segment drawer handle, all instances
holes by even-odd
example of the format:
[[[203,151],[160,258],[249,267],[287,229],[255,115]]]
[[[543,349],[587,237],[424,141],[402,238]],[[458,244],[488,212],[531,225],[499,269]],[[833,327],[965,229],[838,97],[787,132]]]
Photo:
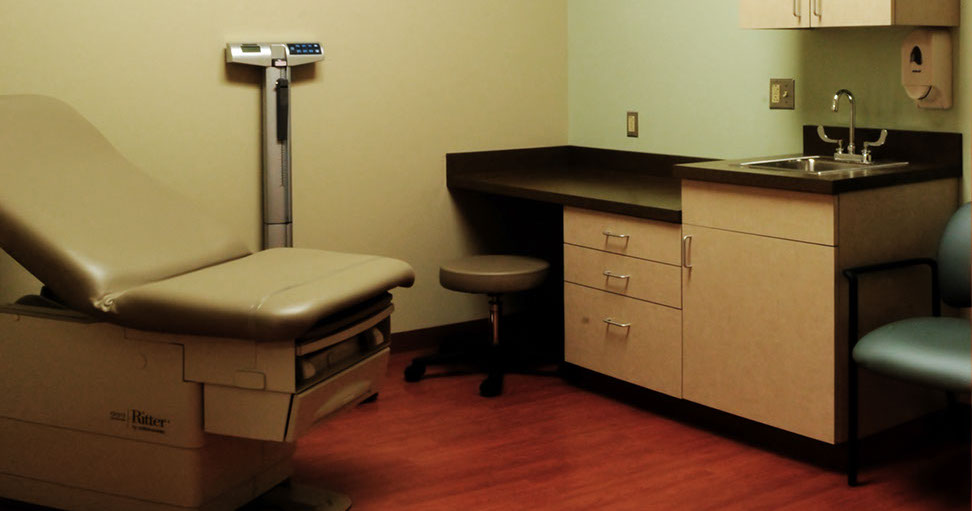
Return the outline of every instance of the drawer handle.
[[[682,261],[683,267],[690,269],[692,268],[691,257],[691,245],[692,235],[685,235],[682,239]]]
[[[607,270],[606,269],[603,273],[604,276],[611,278],[615,278],[623,280],[626,280],[630,278],[630,275],[626,274],[617,274],[611,271]]]
[[[630,322],[626,323],[622,322],[619,322],[610,318],[606,318],[602,320],[604,321],[603,322],[609,325],[611,325],[624,328],[628,328],[632,325],[631,324]]]
[[[626,234],[620,234],[607,230],[606,230],[602,232],[602,234],[608,237],[613,237],[622,239],[626,239],[630,238],[630,236]]]

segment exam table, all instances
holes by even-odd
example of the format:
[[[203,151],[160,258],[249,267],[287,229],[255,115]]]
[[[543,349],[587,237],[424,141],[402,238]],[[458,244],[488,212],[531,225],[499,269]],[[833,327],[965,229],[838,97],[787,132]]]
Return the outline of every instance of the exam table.
[[[44,284],[43,292],[0,309],[0,497],[67,509],[116,510],[236,509],[290,478],[294,441],[319,420],[376,394],[388,364],[392,288],[411,285],[415,276],[409,264],[391,258],[296,248],[276,248],[253,253],[227,229],[187,200],[134,167],[91,124],[65,103],[42,96],[0,96],[0,247]]]

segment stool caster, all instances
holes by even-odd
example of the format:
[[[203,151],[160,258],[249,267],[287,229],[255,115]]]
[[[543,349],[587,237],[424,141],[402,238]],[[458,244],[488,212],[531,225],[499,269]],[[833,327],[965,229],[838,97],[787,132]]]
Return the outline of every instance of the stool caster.
[[[427,367],[423,364],[414,362],[412,364],[406,367],[404,373],[404,377],[405,381],[410,382],[419,382],[424,375]]]
[[[502,375],[498,376],[488,376],[480,385],[479,392],[482,397],[494,397],[498,396],[502,393],[503,385],[503,380]]]

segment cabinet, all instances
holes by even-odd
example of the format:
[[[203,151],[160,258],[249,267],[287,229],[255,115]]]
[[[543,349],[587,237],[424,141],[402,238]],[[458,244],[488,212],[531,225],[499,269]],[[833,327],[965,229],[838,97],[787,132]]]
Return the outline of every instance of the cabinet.
[[[929,26],[959,26],[959,0],[739,0],[740,24],[741,28],[797,28],[910,25]]]
[[[683,398],[813,438],[833,442],[835,377],[835,286],[836,248],[824,238],[833,239],[835,196],[772,192],[745,198],[689,184],[683,194],[685,213],[683,232],[690,242],[688,267],[683,276],[684,309],[683,352]],[[806,221],[792,225],[773,221],[779,218],[801,218]],[[771,211],[774,205],[782,208],[768,217],[760,213]]]
[[[565,361],[675,397],[681,397],[682,340],[680,242],[681,230],[680,225],[567,207],[564,211],[564,273]]]
[[[847,283],[840,273],[843,268],[893,259],[933,256],[945,222],[957,206],[960,193],[957,179],[944,179],[829,195],[688,180],[681,181],[682,225],[568,207],[564,209],[564,303],[565,361],[609,376],[828,443],[846,441],[847,357]],[[918,388],[865,374],[861,375],[863,399],[860,428],[862,434],[884,429],[935,409],[938,398]],[[861,290],[861,301],[874,306],[860,312],[861,332],[900,317],[926,313],[927,297],[914,290],[927,289],[927,275],[917,272],[873,281]]]
[[[683,230],[687,242],[683,280],[683,398],[828,443],[842,442],[845,432],[847,351],[846,284],[840,274],[842,268],[889,259],[934,255],[935,241],[948,214],[955,209],[958,194],[955,180],[943,180],[833,195],[817,194],[688,181],[682,186]],[[875,430],[909,418],[929,407],[914,390],[888,391],[890,383],[881,382],[882,392],[899,400],[892,406],[884,405],[866,429]],[[867,299],[879,304],[864,323],[873,326],[889,319],[890,310],[902,304],[879,296]],[[926,289],[917,283],[911,289]]]

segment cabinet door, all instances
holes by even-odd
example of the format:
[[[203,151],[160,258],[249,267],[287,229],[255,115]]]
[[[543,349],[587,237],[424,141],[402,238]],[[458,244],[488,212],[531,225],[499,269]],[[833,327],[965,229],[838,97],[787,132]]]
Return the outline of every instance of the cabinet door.
[[[894,24],[892,4],[894,0],[811,0],[811,25],[819,27],[875,26],[889,26]]]
[[[805,28],[810,27],[811,19],[811,0],[740,0],[739,9],[740,27],[745,28]]]
[[[833,443],[835,434],[835,247],[687,225],[683,225],[683,233],[689,236],[686,261],[692,267],[683,270],[683,398],[819,440]]]

